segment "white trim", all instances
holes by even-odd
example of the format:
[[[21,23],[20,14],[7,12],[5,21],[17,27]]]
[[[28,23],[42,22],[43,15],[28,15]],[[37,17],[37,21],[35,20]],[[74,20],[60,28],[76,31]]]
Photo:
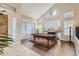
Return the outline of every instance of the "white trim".
[[[79,41],[75,35],[74,44],[75,44],[75,48],[77,56],[79,56]]]
[[[3,3],[1,5],[0,3],[0,7],[10,10],[14,12],[16,12],[16,8],[13,7]]]

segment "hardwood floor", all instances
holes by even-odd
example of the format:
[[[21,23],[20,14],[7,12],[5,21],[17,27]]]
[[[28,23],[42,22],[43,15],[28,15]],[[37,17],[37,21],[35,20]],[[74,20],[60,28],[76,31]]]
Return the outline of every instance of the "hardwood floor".
[[[28,39],[24,39],[24,41],[23,39],[21,43],[25,46],[31,49],[37,53],[42,56],[76,56],[76,53],[74,44],[72,43],[61,41],[58,40],[58,42],[55,46],[50,49],[51,50],[45,51],[44,50],[37,48],[39,47],[34,46],[34,43],[30,42]]]

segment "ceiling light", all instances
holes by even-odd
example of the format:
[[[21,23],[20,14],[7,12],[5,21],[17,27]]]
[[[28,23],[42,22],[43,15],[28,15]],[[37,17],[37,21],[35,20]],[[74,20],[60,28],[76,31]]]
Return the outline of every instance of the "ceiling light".
[[[55,10],[52,14],[52,16],[55,16],[57,12]]]

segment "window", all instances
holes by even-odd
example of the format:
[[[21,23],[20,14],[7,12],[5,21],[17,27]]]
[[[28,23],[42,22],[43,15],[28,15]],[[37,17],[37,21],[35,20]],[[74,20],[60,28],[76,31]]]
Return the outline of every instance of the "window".
[[[49,28],[54,28],[55,30],[59,30],[58,29],[60,25],[60,21],[56,20],[58,21],[53,21],[49,22]]]
[[[65,35],[69,36],[70,34],[69,33],[70,29],[70,25],[72,25],[71,20],[65,20],[64,23],[64,35]],[[71,26],[71,35],[73,35],[73,28]]]
[[[22,33],[25,34],[32,34],[33,32],[33,24],[32,23],[24,22],[22,24]]]
[[[16,36],[16,17],[13,17],[13,37],[15,40]]]
[[[59,20],[55,20],[53,21],[49,21],[44,24],[44,31],[48,31],[48,29],[52,29],[51,28],[55,30],[58,30],[61,24]]]
[[[74,11],[69,11],[65,13],[64,16],[65,17],[73,17],[74,15]]]

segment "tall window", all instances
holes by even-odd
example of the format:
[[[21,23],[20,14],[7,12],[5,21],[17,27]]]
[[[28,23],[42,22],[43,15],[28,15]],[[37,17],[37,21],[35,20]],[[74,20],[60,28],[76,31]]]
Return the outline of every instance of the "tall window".
[[[64,15],[65,18],[64,23],[64,35],[65,35],[69,36],[70,34],[69,35],[70,28],[70,24],[71,26],[72,24],[72,20],[71,19],[73,18],[70,18],[74,16],[74,11],[67,11]],[[72,25],[71,27],[71,35],[73,35],[73,31]]]
[[[70,25],[72,25],[71,20],[65,20],[64,23],[64,35],[65,35],[69,36],[70,34],[69,35],[70,29]],[[73,28],[71,26],[71,35],[73,35]]]
[[[32,34],[33,32],[33,24],[32,23],[24,22],[22,24],[22,33],[25,34]]]

